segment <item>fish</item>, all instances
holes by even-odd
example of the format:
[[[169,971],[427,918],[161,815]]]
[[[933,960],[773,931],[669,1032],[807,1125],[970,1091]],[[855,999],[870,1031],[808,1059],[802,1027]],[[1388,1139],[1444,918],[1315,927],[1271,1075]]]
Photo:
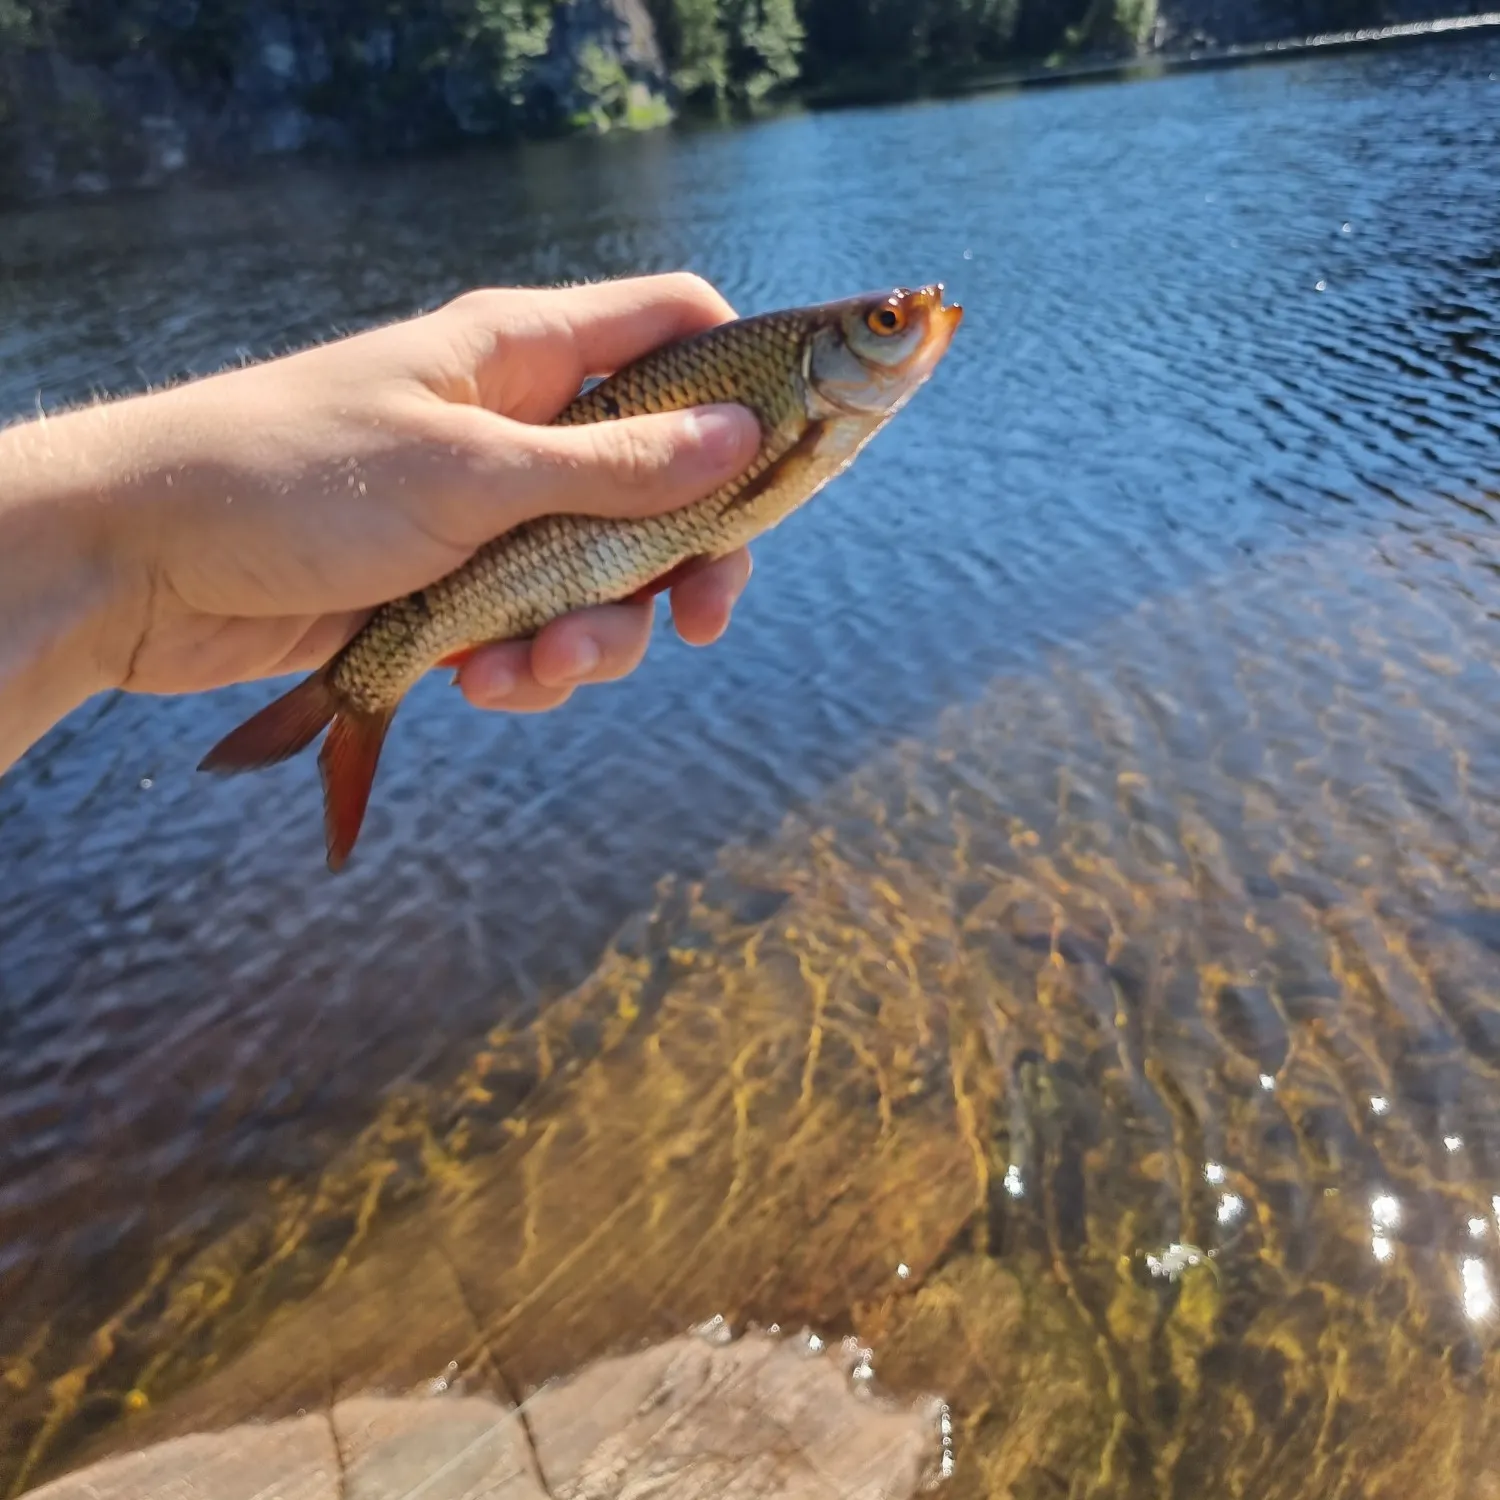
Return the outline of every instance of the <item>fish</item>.
[[[671,586],[689,564],[730,554],[779,524],[849,467],[866,444],[902,409],[946,354],[964,314],[960,304],[945,302],[942,282],[740,317],[659,347],[584,389],[553,419],[553,426],[577,425],[717,403],[742,404],[755,414],[762,432],[757,454],[741,473],[706,497],[666,514],[634,520],[559,513],[526,521],[485,545],[441,580],[380,607],[330,661],[231,731],[203,757],[198,770],[225,776],[286,762],[327,731],[319,756],[327,866],[343,870],[359,838],[388,729],[404,697],[430,670],[458,665],[485,644],[530,637],[550,621],[580,608],[649,597]]]

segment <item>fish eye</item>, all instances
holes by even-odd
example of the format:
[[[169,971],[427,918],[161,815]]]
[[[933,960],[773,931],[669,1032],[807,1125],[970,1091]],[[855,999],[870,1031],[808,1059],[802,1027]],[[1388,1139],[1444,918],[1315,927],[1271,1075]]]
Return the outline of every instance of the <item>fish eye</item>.
[[[877,335],[886,336],[897,334],[904,330],[907,321],[904,309],[900,306],[887,303],[871,310],[866,317],[867,327]]]

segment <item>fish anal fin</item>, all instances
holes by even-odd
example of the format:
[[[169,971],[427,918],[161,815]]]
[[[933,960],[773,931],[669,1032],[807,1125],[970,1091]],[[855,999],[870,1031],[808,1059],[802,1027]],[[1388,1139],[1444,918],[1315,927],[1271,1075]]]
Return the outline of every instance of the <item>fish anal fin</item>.
[[[337,872],[343,868],[359,836],[385,738],[396,709],[395,705],[378,711],[363,711],[345,707],[335,718],[318,758],[323,787],[325,832],[328,869]]]
[[[198,770],[228,775],[263,768],[285,761],[306,748],[333,719],[339,707],[325,671],[311,675],[247,719],[217,743],[200,762]]]

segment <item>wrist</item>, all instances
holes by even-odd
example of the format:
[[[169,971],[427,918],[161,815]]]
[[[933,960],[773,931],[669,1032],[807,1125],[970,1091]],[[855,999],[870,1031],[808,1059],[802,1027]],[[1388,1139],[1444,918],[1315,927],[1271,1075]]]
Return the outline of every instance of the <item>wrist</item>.
[[[124,684],[135,637],[129,627],[133,589],[119,550],[110,544],[121,492],[127,485],[128,449],[112,444],[105,408],[93,408],[0,430],[0,772],[10,765],[37,739],[93,695]]]

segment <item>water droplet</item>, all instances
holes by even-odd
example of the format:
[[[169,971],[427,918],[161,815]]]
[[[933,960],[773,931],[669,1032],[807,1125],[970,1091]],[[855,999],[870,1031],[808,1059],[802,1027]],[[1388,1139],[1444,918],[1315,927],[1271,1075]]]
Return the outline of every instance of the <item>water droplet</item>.
[[[141,778],[139,785],[141,790],[150,790],[154,783],[150,776]]]
[[[1218,1222],[1222,1225],[1227,1225],[1242,1215],[1245,1206],[1243,1198],[1239,1195],[1234,1193],[1226,1193],[1222,1197],[1218,1206],[1217,1215]]]
[[[1346,221],[1341,226],[1341,234],[1347,236],[1352,234],[1352,224]]]
[[[1221,1163],[1210,1161],[1204,1165],[1203,1176],[1208,1183],[1216,1185],[1222,1183],[1225,1179],[1225,1169]]]
[[[1401,1216],[1401,1207],[1399,1201],[1394,1195],[1387,1193],[1378,1195],[1372,1199],[1371,1206],[1372,1221],[1377,1228],[1388,1229],[1394,1228],[1399,1224]]]
[[[1276,1087],[1276,1080],[1274,1076],[1266,1073],[1259,1074],[1259,1082],[1262,1089],[1269,1092],[1273,1092]]]
[[[822,1351],[824,1347],[824,1342],[816,1333],[808,1332],[806,1341],[809,1352],[816,1354]]]
[[[1461,1149],[1463,1145],[1463,1141],[1461,1136],[1455,1134],[1451,1134],[1443,1137],[1443,1143],[1446,1149],[1450,1153],[1455,1153]]]
[[[1369,1103],[1371,1111],[1377,1115],[1385,1115],[1389,1109],[1389,1101],[1385,1096],[1375,1095],[1370,1098]]]
[[[1480,1217],[1470,1217],[1467,1222],[1468,1232],[1473,1239],[1481,1239],[1485,1237],[1488,1227],[1487,1221]]]
[[[1327,289],[1327,284],[1326,280],[1319,280],[1316,284],[1315,291],[1319,293],[1325,292]]]
[[[966,248],[963,252],[963,260],[972,260],[973,256],[972,250]]]
[[[896,1268],[896,1273],[897,1277],[904,1280],[909,1278],[911,1273],[910,1268],[905,1262],[900,1262]]]
[[[1007,1169],[1004,1179],[1004,1186],[1008,1194],[1016,1199],[1023,1196],[1025,1191],[1024,1182],[1020,1170],[1015,1164],[1010,1164]]]
[[[1393,1254],[1393,1248],[1389,1239],[1384,1235],[1376,1233],[1371,1237],[1372,1252],[1376,1260],[1383,1263],[1390,1260]]]

